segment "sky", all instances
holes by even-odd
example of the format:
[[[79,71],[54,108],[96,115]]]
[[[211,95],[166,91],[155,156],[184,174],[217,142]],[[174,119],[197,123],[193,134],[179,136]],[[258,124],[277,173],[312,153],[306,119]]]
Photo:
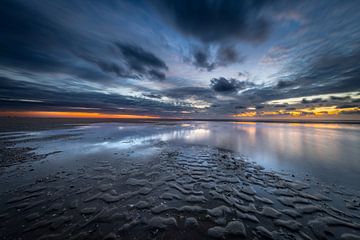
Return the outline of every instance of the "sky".
[[[338,1],[328,0],[322,1],[210,0],[206,1],[180,0],[117,1],[113,0],[96,1],[92,0],[2,0],[0,10],[0,116],[11,116],[127,117],[166,118],[327,118],[360,119],[360,2],[347,0]]]

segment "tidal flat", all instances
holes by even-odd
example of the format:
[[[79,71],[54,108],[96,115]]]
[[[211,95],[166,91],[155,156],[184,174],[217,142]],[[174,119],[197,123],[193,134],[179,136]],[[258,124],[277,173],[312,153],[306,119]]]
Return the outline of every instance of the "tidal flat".
[[[215,122],[147,122],[139,123],[109,122],[105,123],[67,122],[59,121],[46,126],[42,125],[35,129],[21,127],[8,129],[2,127],[0,138],[0,239],[316,239],[360,239],[360,126],[348,124],[314,124]]]

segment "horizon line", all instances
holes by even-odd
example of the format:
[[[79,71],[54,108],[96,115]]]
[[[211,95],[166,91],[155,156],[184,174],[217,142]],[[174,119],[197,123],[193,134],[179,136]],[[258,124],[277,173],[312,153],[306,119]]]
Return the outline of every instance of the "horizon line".
[[[244,122],[248,123],[251,122],[258,123],[256,122],[271,123],[313,123],[336,124],[360,124],[360,120],[342,119],[281,119],[246,119],[216,118],[178,118],[148,117],[150,116],[131,118],[132,117],[117,118],[103,117],[105,118],[97,117],[50,117],[36,116],[38,117],[30,116],[0,116],[0,119],[11,119],[9,118],[17,119],[15,118],[22,119],[54,119],[61,120],[59,119],[68,120],[80,120],[78,121],[85,120],[102,121],[107,122],[112,121],[125,122],[129,121],[133,122],[140,121],[154,122],[169,121],[179,121],[177,122],[186,121],[198,121],[207,122],[205,121],[214,122]]]

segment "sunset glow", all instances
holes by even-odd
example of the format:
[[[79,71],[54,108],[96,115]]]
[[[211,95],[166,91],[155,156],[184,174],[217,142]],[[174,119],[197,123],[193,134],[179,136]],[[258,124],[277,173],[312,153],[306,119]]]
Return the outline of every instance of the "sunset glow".
[[[55,118],[106,118],[127,119],[156,119],[160,117],[156,116],[139,115],[123,114],[111,114],[92,112],[64,112],[42,111],[6,111],[4,112],[0,112],[0,116],[5,117],[7,116],[12,117],[32,117]]]
[[[275,111],[263,111],[255,112],[253,111],[249,112],[245,112],[237,114],[234,114],[233,117],[245,117],[266,116],[280,116],[287,115],[292,117],[313,116],[325,116],[334,115],[345,114],[358,113],[360,112],[360,108],[358,107],[354,107],[342,108],[335,106],[330,106],[326,107],[322,107],[304,108],[300,108],[292,110],[286,110],[282,109]]]

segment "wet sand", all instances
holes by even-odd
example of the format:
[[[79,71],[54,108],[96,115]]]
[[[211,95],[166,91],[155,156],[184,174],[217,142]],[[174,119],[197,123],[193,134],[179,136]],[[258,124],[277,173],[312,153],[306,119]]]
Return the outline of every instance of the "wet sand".
[[[22,131],[0,133],[1,151],[0,186],[0,239],[360,239],[360,192],[348,187],[322,182],[310,175],[301,177],[285,171],[281,172],[267,169],[240,153],[212,146],[169,141],[165,138],[149,137],[143,134],[142,138],[126,138],[127,131],[121,132],[120,141],[113,141],[113,137],[105,134],[106,129],[100,128],[102,134],[91,135],[89,131],[97,126],[82,124],[81,126],[53,131]],[[139,131],[140,136],[149,126],[143,129],[125,125],[116,125],[117,128],[129,128],[129,132]],[[78,142],[90,142],[89,138],[94,138],[90,143],[79,148]]]

